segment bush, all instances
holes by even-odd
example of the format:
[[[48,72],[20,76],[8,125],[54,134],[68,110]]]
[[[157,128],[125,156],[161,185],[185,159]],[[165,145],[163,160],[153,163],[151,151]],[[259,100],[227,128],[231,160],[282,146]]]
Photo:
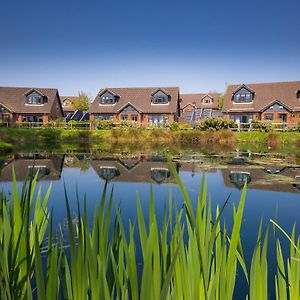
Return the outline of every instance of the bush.
[[[270,132],[272,129],[272,121],[269,121],[265,120],[267,121],[256,120],[252,120],[252,125],[253,129],[254,129],[264,132]]]
[[[99,120],[95,121],[95,128],[98,129],[111,129],[113,126],[113,121],[111,120]]]
[[[192,126],[190,124],[187,123],[179,125],[179,129],[182,130],[187,130],[192,129]]]
[[[232,128],[237,128],[237,124],[232,120],[226,120],[222,118],[216,117],[209,117],[211,118],[207,118],[196,123],[196,129],[204,131],[209,130],[207,129],[214,130],[218,130]]]
[[[11,144],[3,142],[0,142],[0,153],[9,153],[13,150],[13,146]]]
[[[179,128],[179,124],[176,122],[174,121],[170,123],[169,127],[171,131],[177,131]]]
[[[299,133],[300,131],[300,119],[297,126]]]
[[[133,128],[140,128],[141,126],[142,125],[138,122],[132,121],[122,121],[119,123],[118,124],[119,127],[124,129]]]

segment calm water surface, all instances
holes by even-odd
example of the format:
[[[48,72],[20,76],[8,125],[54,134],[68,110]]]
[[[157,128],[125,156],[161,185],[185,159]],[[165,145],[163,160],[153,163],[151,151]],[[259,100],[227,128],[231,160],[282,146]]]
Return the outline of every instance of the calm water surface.
[[[109,182],[109,188],[114,187],[114,207],[121,206],[122,216],[125,225],[136,218],[136,194],[139,195],[144,212],[148,210],[150,185],[154,191],[157,218],[161,223],[164,208],[171,189],[173,194],[173,200],[179,207],[183,204],[180,192],[164,155],[158,152],[132,153],[99,153],[87,150],[81,153],[73,154],[34,153],[24,152],[15,154],[0,161],[1,171],[1,177],[0,188],[10,195],[12,188],[12,170],[14,166],[20,190],[24,180],[29,173],[39,169],[39,178],[38,183],[44,194],[52,181],[52,193],[47,206],[53,210],[53,217],[55,224],[62,224],[63,229],[66,223],[66,215],[64,195],[64,183],[65,183],[74,219],[77,214],[76,189],[78,190],[79,198],[81,205],[86,195],[88,212],[92,223],[93,210],[99,201],[105,181]],[[197,197],[202,177],[206,178],[214,209],[217,205],[221,205],[230,194],[230,199],[225,211],[224,217],[230,226],[232,219],[232,204],[238,204],[242,186],[246,180],[248,184],[247,197],[241,233],[244,252],[249,264],[256,240],[259,223],[262,218],[265,226],[269,224],[270,218],[274,218],[277,210],[278,221],[283,228],[290,232],[294,223],[300,223],[300,173],[299,156],[293,153],[283,154],[279,153],[259,154],[248,151],[242,152],[237,150],[225,153],[217,153],[209,155],[194,151],[179,153],[171,158],[174,163],[195,207],[197,203]],[[272,262],[275,257],[273,244],[270,243],[269,251],[270,273],[270,284],[273,285],[273,274],[277,266]],[[286,240],[282,239],[286,254],[288,249]],[[242,287],[238,293],[237,299],[245,292]]]

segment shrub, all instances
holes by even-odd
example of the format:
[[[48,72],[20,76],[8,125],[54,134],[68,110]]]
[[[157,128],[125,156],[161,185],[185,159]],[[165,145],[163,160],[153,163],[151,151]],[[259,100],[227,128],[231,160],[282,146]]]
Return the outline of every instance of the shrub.
[[[95,121],[95,128],[100,129],[111,129],[113,126],[113,121],[111,120],[99,120]]]
[[[210,129],[211,130],[218,130],[232,128],[236,128],[237,126],[237,124],[232,120],[226,120],[222,118],[216,117],[211,117],[200,121],[196,123],[196,129],[203,130],[203,131],[206,130]]]
[[[141,126],[142,125],[138,122],[132,121],[128,121],[129,120],[125,121],[122,121],[119,123],[118,124],[120,128],[125,128],[123,129],[130,128],[140,128]]]
[[[299,132],[300,132],[300,121],[299,119],[297,127]]]
[[[185,130],[192,129],[192,126],[190,124],[186,123],[179,125],[179,129],[181,130]]]
[[[270,132],[272,129],[272,121],[264,120],[266,121],[256,120],[252,120],[252,125],[253,129],[254,129],[264,132]]]
[[[174,121],[170,123],[169,127],[171,131],[177,131],[179,128],[179,124],[176,122]]]
[[[13,146],[11,144],[3,142],[0,142],[0,153],[8,153],[12,151],[13,150]]]

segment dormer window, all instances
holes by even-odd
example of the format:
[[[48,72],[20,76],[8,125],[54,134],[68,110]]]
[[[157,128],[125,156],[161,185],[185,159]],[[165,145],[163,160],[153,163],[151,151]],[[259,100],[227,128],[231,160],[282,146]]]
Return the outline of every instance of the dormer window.
[[[109,105],[117,103],[116,102],[116,97],[107,91],[101,95],[100,98],[100,104],[105,104]]]
[[[234,93],[233,100],[236,103],[251,103],[253,100],[253,93],[248,90],[247,89],[243,87]]]
[[[63,106],[70,106],[71,104],[72,103],[68,100],[67,100],[63,102]]]
[[[207,97],[203,98],[202,103],[205,104],[212,104],[213,101],[212,98],[208,97],[210,96],[205,96]]]
[[[36,92],[34,92],[30,93],[30,94],[26,96],[26,103],[30,105],[43,105],[46,101],[46,97],[43,96]]]
[[[298,90],[296,94],[297,95],[297,99],[300,99],[300,90]]]
[[[165,93],[161,90],[158,90],[158,91],[153,94],[152,93],[152,98],[151,100],[152,104],[168,104],[170,100],[170,96]]]

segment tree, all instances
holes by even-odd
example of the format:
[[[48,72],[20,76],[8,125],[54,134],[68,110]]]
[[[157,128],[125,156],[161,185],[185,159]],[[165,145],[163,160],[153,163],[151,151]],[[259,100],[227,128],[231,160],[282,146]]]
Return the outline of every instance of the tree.
[[[222,109],[223,107],[225,98],[224,95],[221,95],[218,100],[218,109]]]
[[[75,102],[74,100],[73,106],[75,110],[83,110],[85,111],[89,109],[89,104],[91,101],[89,96],[85,93],[81,91],[78,94],[78,98]]]

